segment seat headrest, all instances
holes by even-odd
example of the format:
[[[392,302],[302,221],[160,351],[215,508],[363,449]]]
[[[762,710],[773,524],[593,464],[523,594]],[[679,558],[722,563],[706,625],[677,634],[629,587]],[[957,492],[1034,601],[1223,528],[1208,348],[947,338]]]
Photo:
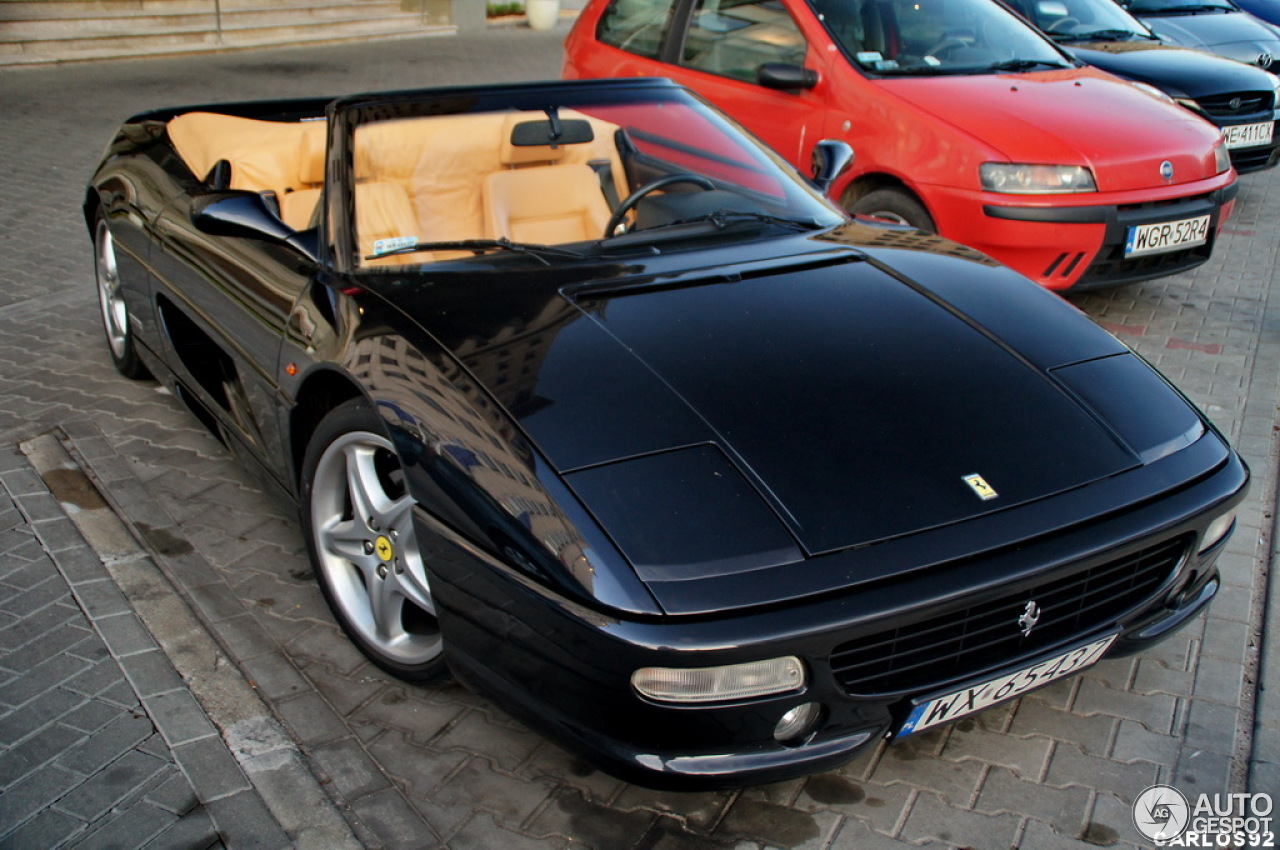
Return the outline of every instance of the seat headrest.
[[[326,121],[316,121],[305,124],[299,147],[298,178],[303,185],[322,184],[325,179],[326,137]]]
[[[559,162],[565,155],[567,145],[584,144],[594,140],[594,134],[589,122],[581,119],[559,119],[554,123],[549,119],[530,119],[528,113],[513,113],[505,118],[500,162],[504,165],[518,165],[536,162]]]

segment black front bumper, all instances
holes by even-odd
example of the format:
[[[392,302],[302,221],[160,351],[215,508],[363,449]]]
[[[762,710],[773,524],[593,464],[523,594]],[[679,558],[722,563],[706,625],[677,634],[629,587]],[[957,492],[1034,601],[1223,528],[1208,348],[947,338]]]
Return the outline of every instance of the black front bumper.
[[[865,746],[898,730],[917,697],[1016,671],[1055,649],[1043,645],[896,692],[861,694],[839,680],[831,662],[835,647],[852,640],[908,625],[943,611],[1017,594],[1060,576],[1093,567],[1162,541],[1185,540],[1184,552],[1150,595],[1118,616],[1081,626],[1059,642],[1063,647],[1113,631],[1121,633],[1108,654],[1128,654],[1164,638],[1204,609],[1217,589],[1214,561],[1223,544],[1200,553],[1202,535],[1209,522],[1242,500],[1248,473],[1233,454],[1210,474],[1164,497],[1024,545],[1006,547],[832,597],[771,609],[728,612],[723,616],[640,620],[613,616],[558,596],[522,573],[444,535],[438,523],[422,518],[422,539],[433,538],[432,579],[450,663],[458,678],[552,740],[612,774],[646,786],[679,789],[708,789],[778,781],[835,768]],[[786,656],[798,656],[808,669],[808,681],[800,692],[728,703],[676,706],[643,699],[630,687],[630,675],[641,666],[704,667]],[[776,742],[773,730],[784,713],[808,701],[821,704],[821,722],[802,742]]]

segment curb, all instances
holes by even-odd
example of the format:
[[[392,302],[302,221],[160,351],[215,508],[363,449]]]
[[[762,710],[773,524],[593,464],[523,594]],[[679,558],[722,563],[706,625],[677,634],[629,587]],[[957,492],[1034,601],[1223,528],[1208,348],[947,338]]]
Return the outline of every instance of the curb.
[[[195,704],[181,707],[187,723],[208,717],[249,785],[281,829],[275,846],[319,847],[352,850],[363,846],[306,764],[294,742],[149,553],[138,542],[135,528],[88,456],[94,448],[107,446],[105,439],[91,424],[70,423],[62,433],[52,432],[19,443],[19,447],[102,564],[107,573],[186,684]],[[219,819],[214,820],[228,846],[266,846],[272,839],[238,817]],[[172,755],[197,790],[209,787],[196,770],[204,761],[174,746]],[[158,504],[139,505],[149,497],[134,478],[130,507],[159,510]],[[142,701],[163,733],[172,708],[149,705]],[[97,454],[98,464],[125,466],[117,457]],[[93,618],[92,606],[81,606]]]

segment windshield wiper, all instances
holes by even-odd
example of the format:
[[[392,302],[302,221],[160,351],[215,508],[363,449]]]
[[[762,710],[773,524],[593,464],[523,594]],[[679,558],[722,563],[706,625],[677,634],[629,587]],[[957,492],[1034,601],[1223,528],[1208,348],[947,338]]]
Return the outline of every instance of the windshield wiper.
[[[1140,15],[1152,15],[1156,16],[1174,14],[1193,14],[1205,12],[1224,12],[1233,11],[1228,7],[1209,4],[1188,4],[1148,10],[1135,10],[1132,6],[1128,10],[1131,14]]]
[[[469,251],[478,255],[489,251],[498,250],[529,255],[546,265],[550,265],[549,257],[572,259],[583,259],[587,256],[580,252],[542,244],[514,242],[504,238],[496,239],[474,239],[450,241],[418,242],[397,247],[391,250],[376,253],[366,256],[364,260],[373,260],[385,257],[424,251]]]
[[[1060,69],[1070,67],[1059,62],[1045,60],[1011,59],[973,69],[970,73],[980,73],[990,71],[1017,71],[1028,70],[1038,67],[1044,67]]]
[[[711,224],[717,229],[724,229],[734,224],[754,222],[776,224],[802,231],[813,230],[823,226],[817,221],[812,219],[801,219],[781,217],[762,213],[742,211],[718,210],[692,217],[665,222],[633,232],[641,233],[669,227],[706,222]]]
[[[1155,40],[1152,36],[1142,33],[1124,29],[1104,29],[1086,33],[1074,33],[1068,34],[1050,33],[1051,38],[1058,42],[1123,41],[1137,39],[1146,40]]]

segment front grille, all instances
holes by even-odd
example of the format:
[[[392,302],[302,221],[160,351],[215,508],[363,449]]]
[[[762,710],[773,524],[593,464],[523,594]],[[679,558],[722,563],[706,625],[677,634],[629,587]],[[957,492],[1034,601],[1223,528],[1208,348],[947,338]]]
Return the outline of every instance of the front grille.
[[[994,600],[980,602],[958,610],[844,643],[835,648],[830,660],[837,679],[850,694],[871,696],[931,688],[952,680],[973,676],[1066,644],[1105,627],[1152,597],[1174,573],[1188,548],[1191,538],[1183,536]],[[1024,638],[1017,621],[1032,600],[1043,612],[1031,635]]]
[[[1271,92],[1246,91],[1200,98],[1195,101],[1208,115],[1217,118],[1235,118],[1271,109],[1273,96]]]
[[[1269,145],[1267,146],[1235,149],[1230,151],[1231,161],[1238,173],[1245,173],[1267,167],[1270,162],[1275,151],[1275,147]]]

